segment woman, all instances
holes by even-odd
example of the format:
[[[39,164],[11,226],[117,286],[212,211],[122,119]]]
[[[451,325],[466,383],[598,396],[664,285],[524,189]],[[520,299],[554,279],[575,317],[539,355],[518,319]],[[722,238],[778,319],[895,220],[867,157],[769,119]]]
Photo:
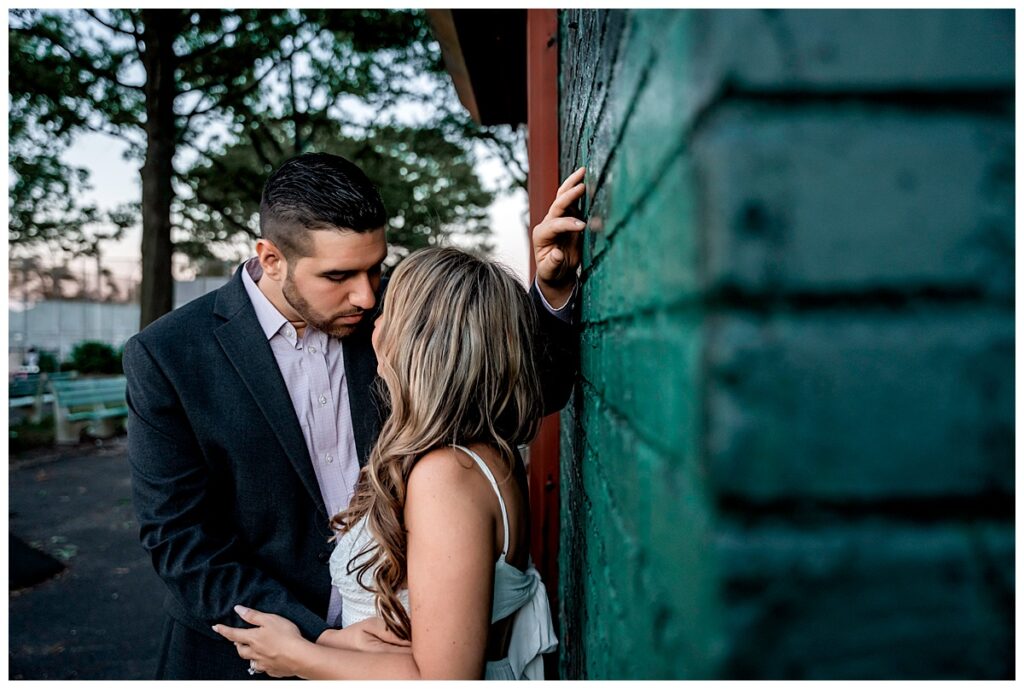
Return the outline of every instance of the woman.
[[[349,508],[331,520],[339,535],[331,563],[332,580],[342,594],[343,629],[329,631],[315,644],[305,640],[294,625],[279,616],[238,608],[241,617],[256,628],[244,630],[218,625],[213,629],[236,643],[240,657],[250,660],[252,669],[276,676],[349,679],[390,678],[543,679],[542,655],[556,646],[545,589],[529,558],[529,524],[525,473],[514,448],[531,440],[540,424],[541,392],[532,353],[536,316],[526,291],[504,267],[455,249],[426,249],[409,256],[394,272],[372,339],[391,410]]]

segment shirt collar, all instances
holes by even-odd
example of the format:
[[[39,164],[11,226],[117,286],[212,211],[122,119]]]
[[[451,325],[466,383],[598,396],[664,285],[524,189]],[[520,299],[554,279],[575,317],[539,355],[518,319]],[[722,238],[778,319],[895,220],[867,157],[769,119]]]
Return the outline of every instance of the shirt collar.
[[[296,336],[294,328],[262,292],[256,284],[262,276],[262,269],[257,258],[253,257],[243,264],[242,279],[244,286],[256,313],[257,318],[266,337],[269,341],[276,333],[280,332],[295,345]],[[292,337],[287,337],[289,332]]]

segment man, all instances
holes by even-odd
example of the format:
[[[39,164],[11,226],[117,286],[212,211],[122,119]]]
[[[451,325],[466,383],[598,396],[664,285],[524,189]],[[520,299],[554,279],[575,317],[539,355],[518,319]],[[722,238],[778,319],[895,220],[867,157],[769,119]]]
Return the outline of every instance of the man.
[[[260,206],[261,239],[256,242],[256,257],[244,263],[227,285],[157,320],[126,343],[123,362],[127,378],[129,458],[141,540],[166,586],[164,630],[156,677],[171,679],[243,679],[251,675],[232,645],[212,631],[212,624],[240,625],[234,604],[284,615],[312,642],[340,619],[340,600],[331,586],[327,563],[331,552],[329,517],[347,506],[383,420],[374,391],[376,360],[369,340],[382,289],[381,266],[387,254],[386,215],[377,190],[358,167],[337,155],[307,154],[287,161],[267,180]],[[538,353],[548,413],[564,405],[576,366],[575,337],[570,322],[582,222],[562,216],[583,191],[581,168],[564,183],[547,219],[533,231],[537,279],[532,291],[541,324]]]

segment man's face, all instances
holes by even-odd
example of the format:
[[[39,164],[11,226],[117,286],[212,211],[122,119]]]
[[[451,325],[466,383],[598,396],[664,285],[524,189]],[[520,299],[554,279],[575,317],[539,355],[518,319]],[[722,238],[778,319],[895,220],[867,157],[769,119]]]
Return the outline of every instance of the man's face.
[[[310,256],[299,257],[288,262],[287,274],[282,287],[283,297],[305,322],[332,337],[342,337],[351,334],[376,304],[376,292],[380,284],[382,263],[387,255],[387,245],[384,227],[374,231],[362,232],[325,230],[312,232],[313,251]]]

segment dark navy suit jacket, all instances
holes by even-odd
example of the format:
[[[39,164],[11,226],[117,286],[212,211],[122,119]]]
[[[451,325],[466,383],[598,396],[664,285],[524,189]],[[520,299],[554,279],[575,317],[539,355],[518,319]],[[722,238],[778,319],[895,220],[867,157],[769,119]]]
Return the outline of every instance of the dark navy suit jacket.
[[[308,640],[315,640],[325,629],[331,582],[327,563],[331,550],[329,522],[302,432],[274,357],[238,273],[226,285],[158,319],[126,343],[123,364],[128,383],[128,448],[134,502],[142,542],[167,589],[164,606],[171,618],[191,634],[190,650],[165,639],[160,664],[167,676],[231,677],[245,667],[229,643],[210,629],[216,623],[247,627],[232,610],[238,604],[281,615],[294,622]],[[381,406],[375,396],[376,360],[370,341],[371,321],[342,341],[355,442],[361,465],[365,463],[382,425]],[[545,393],[545,414],[559,409],[568,398],[578,360],[576,329],[545,310],[535,289],[531,290],[540,321],[538,356]],[[196,652],[196,643],[221,646],[212,656]]]

